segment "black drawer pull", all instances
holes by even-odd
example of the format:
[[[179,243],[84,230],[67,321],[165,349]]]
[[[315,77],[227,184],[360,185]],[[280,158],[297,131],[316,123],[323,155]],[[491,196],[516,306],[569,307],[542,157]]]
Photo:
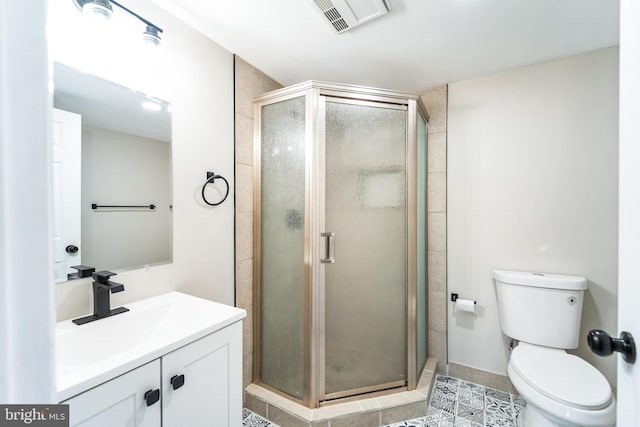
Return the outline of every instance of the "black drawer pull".
[[[184,375],[176,375],[171,378],[170,382],[174,391],[178,389],[184,385],[185,379]]]
[[[160,389],[156,389],[154,390],[150,390],[145,393],[144,397],[146,401],[146,406],[151,406],[160,400]]]

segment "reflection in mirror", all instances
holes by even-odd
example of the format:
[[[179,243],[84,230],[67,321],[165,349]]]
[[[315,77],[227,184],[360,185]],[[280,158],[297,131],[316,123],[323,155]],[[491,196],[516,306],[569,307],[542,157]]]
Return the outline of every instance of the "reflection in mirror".
[[[71,266],[88,265],[100,270],[119,271],[172,261],[171,140],[171,117],[168,103],[55,62],[54,72],[53,151],[52,149],[55,270],[56,282],[67,281],[69,274],[77,273]]]

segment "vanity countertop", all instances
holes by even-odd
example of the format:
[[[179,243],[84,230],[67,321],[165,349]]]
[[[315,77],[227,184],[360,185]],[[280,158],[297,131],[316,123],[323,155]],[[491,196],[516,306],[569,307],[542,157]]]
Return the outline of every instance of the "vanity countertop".
[[[56,382],[58,401],[62,401],[147,363],[196,340],[219,330],[247,316],[245,310],[177,292],[172,292],[124,305],[131,311],[79,326],[74,324],[69,320],[58,322],[56,326]]]

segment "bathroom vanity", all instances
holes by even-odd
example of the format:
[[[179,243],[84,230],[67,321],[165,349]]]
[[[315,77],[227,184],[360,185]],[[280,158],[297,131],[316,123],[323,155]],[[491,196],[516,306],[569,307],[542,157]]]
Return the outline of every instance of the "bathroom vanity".
[[[70,405],[70,426],[196,426],[237,426],[242,424],[242,321],[247,311],[175,292],[125,305],[129,312],[80,326],[68,321],[59,322],[56,327],[57,346],[56,365],[58,400]]]

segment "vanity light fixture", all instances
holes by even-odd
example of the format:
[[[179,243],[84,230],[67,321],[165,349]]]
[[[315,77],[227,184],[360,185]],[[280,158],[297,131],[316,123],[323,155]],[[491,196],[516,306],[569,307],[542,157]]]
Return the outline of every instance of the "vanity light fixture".
[[[147,20],[116,1],[112,0],[73,0],[74,4],[87,16],[98,17],[105,19],[110,19],[113,13],[113,9],[112,4],[133,16],[145,24],[146,28],[142,35],[143,39],[146,44],[156,47],[160,44],[161,39],[160,35],[163,31],[162,29]]]

